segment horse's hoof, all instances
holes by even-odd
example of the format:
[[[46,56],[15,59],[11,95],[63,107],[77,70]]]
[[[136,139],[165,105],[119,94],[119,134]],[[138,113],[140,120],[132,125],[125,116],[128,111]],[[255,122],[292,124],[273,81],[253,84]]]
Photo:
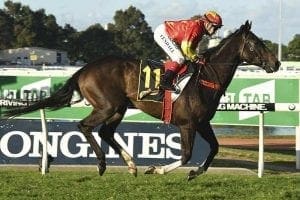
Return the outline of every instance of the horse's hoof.
[[[196,172],[193,170],[191,170],[188,175],[187,178],[188,181],[192,180],[198,176],[197,172]]]
[[[128,167],[128,171],[129,173],[135,175],[133,176],[137,177],[137,168],[135,167]]]
[[[101,177],[104,173],[106,169],[106,163],[98,163],[97,168],[99,174]]]
[[[205,171],[203,167],[200,167],[196,170],[198,171],[191,170],[189,173],[187,178],[188,180],[189,181],[204,173],[205,173]]]
[[[154,174],[156,169],[156,167],[154,166],[150,166],[145,170],[144,174]]]

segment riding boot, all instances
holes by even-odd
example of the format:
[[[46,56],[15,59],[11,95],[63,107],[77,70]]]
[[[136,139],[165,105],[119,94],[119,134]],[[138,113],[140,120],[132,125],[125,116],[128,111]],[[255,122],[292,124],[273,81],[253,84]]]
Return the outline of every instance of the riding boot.
[[[173,92],[176,92],[177,91],[174,85],[173,84],[174,76],[175,78],[176,74],[175,72],[170,70],[166,70],[166,72],[164,74],[163,79],[160,85],[160,88],[163,90],[169,90]]]

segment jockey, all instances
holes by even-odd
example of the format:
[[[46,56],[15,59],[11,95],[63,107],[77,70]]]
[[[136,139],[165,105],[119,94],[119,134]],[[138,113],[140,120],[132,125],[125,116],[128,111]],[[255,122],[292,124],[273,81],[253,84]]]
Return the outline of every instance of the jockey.
[[[200,62],[196,52],[197,45],[202,39],[203,35],[207,35],[212,36],[222,25],[222,19],[219,14],[213,11],[208,11],[202,16],[196,19],[185,20],[175,21],[166,21],[162,24],[157,27],[154,32],[154,39],[157,43],[168,55],[172,59],[165,62],[165,68],[166,70],[162,81],[160,87],[161,89],[166,90],[177,91],[173,84],[173,80],[177,73],[181,68],[186,60],[189,60],[193,62]]]

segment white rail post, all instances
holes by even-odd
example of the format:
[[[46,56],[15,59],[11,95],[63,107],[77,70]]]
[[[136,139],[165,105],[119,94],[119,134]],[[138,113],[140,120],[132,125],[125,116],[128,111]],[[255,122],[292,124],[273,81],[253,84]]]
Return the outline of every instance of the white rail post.
[[[300,169],[300,126],[297,126],[295,127],[296,131],[296,169]]]
[[[44,109],[40,109],[41,122],[42,128],[42,150],[43,148],[42,155],[42,170],[41,168],[42,175],[45,175],[48,171],[48,159],[47,142],[48,135],[47,130],[47,126],[46,122],[45,113]]]
[[[260,112],[259,117],[259,149],[258,166],[258,176],[260,179],[263,175],[264,167],[264,112]]]

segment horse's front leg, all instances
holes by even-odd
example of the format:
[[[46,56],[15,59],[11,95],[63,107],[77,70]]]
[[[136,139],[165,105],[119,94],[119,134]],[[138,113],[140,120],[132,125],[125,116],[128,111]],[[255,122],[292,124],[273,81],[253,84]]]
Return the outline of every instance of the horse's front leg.
[[[199,175],[207,171],[208,168],[213,160],[219,149],[219,145],[214,133],[214,132],[209,121],[205,122],[202,122],[198,124],[197,128],[197,132],[201,135],[204,140],[208,142],[210,147],[210,151],[208,156],[203,165],[201,166],[195,171],[194,170],[190,171],[188,178],[188,180],[191,180],[195,178]]]
[[[187,125],[178,127],[180,128],[181,140],[181,160],[176,161],[168,165],[163,166],[159,168],[158,168],[154,166],[150,166],[147,170],[146,168],[145,174],[165,174],[169,172],[174,170],[179,167],[186,164],[190,159],[192,155],[192,152],[194,143],[195,133],[196,131],[191,124],[189,124]]]

